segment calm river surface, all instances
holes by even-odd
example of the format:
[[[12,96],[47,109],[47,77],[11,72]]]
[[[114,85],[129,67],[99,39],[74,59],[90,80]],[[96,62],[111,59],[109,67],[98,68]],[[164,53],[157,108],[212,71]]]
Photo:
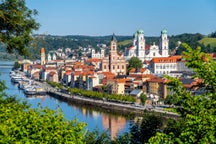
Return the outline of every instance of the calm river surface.
[[[88,124],[86,128],[92,131],[96,128],[100,130],[101,131],[106,130],[108,129],[112,138],[113,138],[118,134],[116,133],[120,133],[120,134],[129,130],[129,126],[131,122],[129,119],[123,116],[118,115],[109,113],[101,112],[88,107],[75,105],[73,104],[69,104],[65,102],[63,102],[48,95],[42,96],[29,97],[27,98],[23,92],[23,91],[18,89],[17,85],[15,85],[11,82],[9,74],[11,70],[11,67],[5,66],[1,66],[2,65],[9,64],[12,62],[4,62],[0,61],[0,71],[1,75],[0,76],[0,80],[4,80],[8,89],[6,91],[7,94],[12,95],[16,95],[17,98],[25,100],[30,104],[32,108],[36,108],[39,102],[43,107],[48,107],[51,109],[55,109],[59,106],[61,108],[64,114],[66,119],[70,120],[76,118],[81,122],[85,122]]]

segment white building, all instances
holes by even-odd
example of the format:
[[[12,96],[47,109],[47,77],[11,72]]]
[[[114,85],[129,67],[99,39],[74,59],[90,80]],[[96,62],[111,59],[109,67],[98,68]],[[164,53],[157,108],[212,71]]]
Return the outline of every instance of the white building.
[[[56,60],[56,54],[54,53],[48,53],[47,58],[48,62],[53,61],[51,60]]]
[[[96,53],[94,48],[93,50],[92,48],[91,53],[91,58],[99,58],[100,59],[104,57],[105,56],[105,52],[104,49],[101,49],[101,51]]]
[[[168,74],[172,71],[177,71],[177,63],[178,57],[174,56],[169,56],[171,57],[158,58],[154,58],[150,61],[149,68],[152,73],[159,75]]]
[[[155,57],[168,57],[169,55],[169,41],[167,35],[167,29],[166,31],[165,29],[161,31],[160,43],[159,46],[154,44],[149,46],[145,44],[144,32],[145,31],[141,30],[136,31],[133,37],[133,41],[132,45],[128,48],[125,49],[125,55],[124,53],[125,59],[129,60],[132,57],[137,57],[142,61],[146,60],[148,61]]]

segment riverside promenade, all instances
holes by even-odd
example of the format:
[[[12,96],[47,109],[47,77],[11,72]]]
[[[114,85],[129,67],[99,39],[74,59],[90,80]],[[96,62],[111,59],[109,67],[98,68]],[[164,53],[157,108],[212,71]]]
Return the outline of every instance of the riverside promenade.
[[[94,99],[78,95],[63,93],[54,89],[50,89],[48,92],[50,96],[62,100],[66,102],[70,102],[85,105],[97,107],[108,111],[118,112],[120,113],[130,115],[128,114],[133,114],[141,116],[146,112],[153,112],[164,115],[165,116],[177,118],[175,117],[179,117],[179,115],[175,113],[164,111],[160,109],[153,108],[153,109],[146,108],[145,106],[130,104],[123,104],[115,102],[111,102],[106,100],[102,100]]]
[[[67,102],[75,103],[81,105],[86,105],[95,107],[108,111],[116,112],[129,115],[131,114],[141,116],[146,112],[154,112],[162,115],[166,117],[170,117],[177,118],[180,116],[178,114],[171,112],[163,111],[162,109],[152,108],[151,109],[145,106],[138,105],[132,104],[124,104],[115,102],[111,102],[106,100],[101,100],[85,97],[81,95],[70,94],[68,93],[64,93],[60,91],[57,91],[57,89],[44,82],[34,81],[44,87],[49,95],[60,100]]]

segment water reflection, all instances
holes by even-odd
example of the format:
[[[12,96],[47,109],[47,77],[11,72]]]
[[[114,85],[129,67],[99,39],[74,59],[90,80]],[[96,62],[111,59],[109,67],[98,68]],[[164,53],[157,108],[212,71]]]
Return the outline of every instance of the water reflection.
[[[126,119],[124,117],[118,116],[119,117],[115,116],[111,116],[103,114],[102,115],[102,120],[103,126],[104,128],[109,130],[110,132],[110,136],[112,140],[116,137],[119,132],[120,131],[125,128],[126,124]]]
[[[10,68],[0,68],[0,80],[4,80],[6,85],[8,88],[5,92],[9,95],[14,95],[19,99],[26,101],[25,100],[30,104],[32,108],[37,108],[39,102],[42,107],[47,107],[51,109],[55,109],[60,108],[62,111],[64,115],[67,120],[71,120],[75,118],[78,119],[79,122],[83,122],[87,123],[87,128],[91,131],[95,129],[96,127],[101,132],[108,129],[110,132],[111,138],[115,137],[117,133],[122,133],[128,131],[130,126],[130,122],[129,118],[125,117],[120,114],[116,113],[111,113],[108,111],[97,108],[93,106],[89,106],[78,104],[80,103],[70,102],[70,103],[59,100],[48,95],[39,95],[33,96],[25,95],[22,90],[18,89],[18,85],[11,82],[9,74],[11,70]]]
[[[104,130],[108,130],[110,134],[111,139],[113,140],[119,133],[119,132],[123,132],[123,130],[125,130],[127,126],[127,120],[125,117],[108,113],[106,113],[94,110],[90,107],[86,106],[82,106],[72,103],[67,104],[74,109],[80,112],[84,116],[87,118],[92,118],[92,119],[91,123],[88,123],[88,124],[90,127],[92,123],[101,119],[102,125],[102,129]],[[42,106],[45,100],[46,99],[53,99],[51,96],[47,95],[26,95],[26,98],[29,99],[40,99],[41,101]],[[62,103],[62,101],[55,99],[57,103]]]

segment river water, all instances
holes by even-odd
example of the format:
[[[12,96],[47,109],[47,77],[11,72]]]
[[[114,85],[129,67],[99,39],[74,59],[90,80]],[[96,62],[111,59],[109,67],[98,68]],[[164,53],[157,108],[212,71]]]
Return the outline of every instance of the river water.
[[[37,108],[39,102],[42,107],[47,107],[51,109],[55,109],[60,108],[62,111],[66,119],[69,120],[76,118],[79,122],[83,122],[87,123],[87,129],[91,131],[95,129],[97,129],[102,132],[104,130],[108,130],[112,139],[113,138],[118,135],[116,134],[121,134],[124,132],[128,131],[130,126],[131,121],[126,117],[116,114],[114,114],[95,109],[91,107],[91,108],[83,106],[76,105],[71,103],[70,104],[59,100],[52,97],[48,95],[42,96],[36,96],[26,97],[22,90],[18,89],[17,85],[11,82],[9,74],[11,70],[11,67],[6,66],[8,67],[2,66],[1,68],[1,65],[9,64],[13,62],[1,62],[0,60],[0,80],[4,80],[7,87],[6,93],[9,95],[14,95],[18,98],[22,100],[26,100],[30,104],[32,108]]]

